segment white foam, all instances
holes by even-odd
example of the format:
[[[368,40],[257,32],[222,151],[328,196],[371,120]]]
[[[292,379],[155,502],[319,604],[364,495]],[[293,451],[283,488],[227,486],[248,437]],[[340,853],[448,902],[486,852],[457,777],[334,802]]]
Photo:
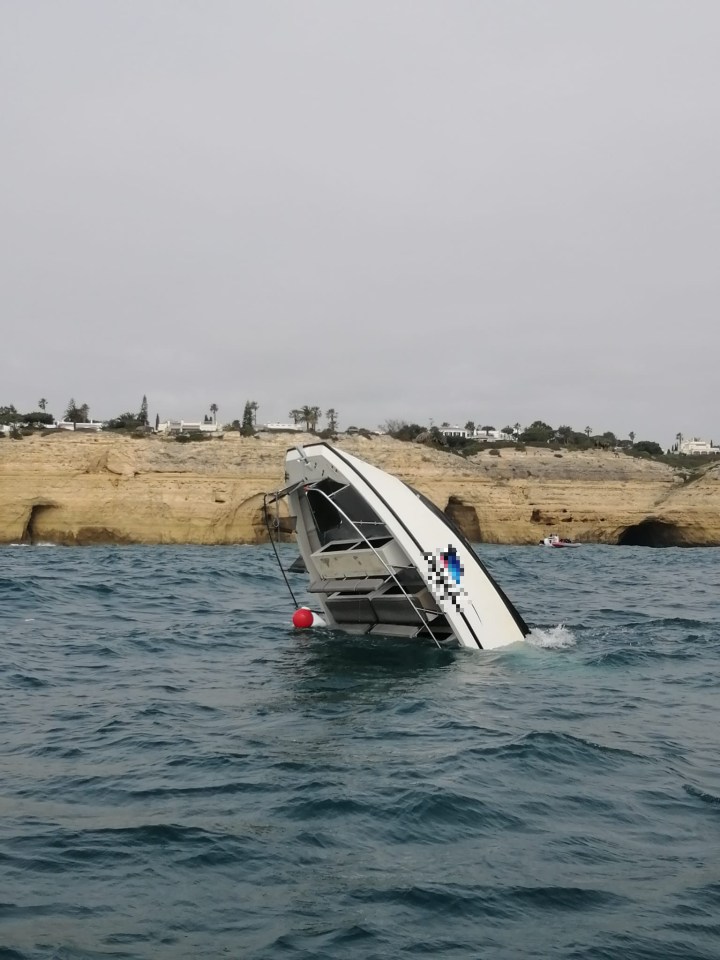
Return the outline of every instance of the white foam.
[[[34,543],[26,542],[12,542],[7,546],[16,547],[54,547],[58,545],[53,542],[43,542],[39,541]]]
[[[563,624],[558,625],[547,629],[536,628],[530,632],[525,639],[529,643],[534,646],[547,649],[566,649],[576,645],[576,638],[568,628]]]

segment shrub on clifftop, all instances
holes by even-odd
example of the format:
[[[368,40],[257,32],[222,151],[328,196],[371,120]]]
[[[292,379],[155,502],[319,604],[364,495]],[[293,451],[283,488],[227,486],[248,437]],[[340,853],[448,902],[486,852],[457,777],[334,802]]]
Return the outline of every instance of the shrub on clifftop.
[[[639,441],[634,446],[630,452],[631,454],[646,454],[652,456],[663,456],[663,451],[659,444],[653,441]]]
[[[137,414],[132,412],[125,412],[107,421],[104,426],[108,430],[125,430],[130,431],[134,430],[138,427],[144,425]]]

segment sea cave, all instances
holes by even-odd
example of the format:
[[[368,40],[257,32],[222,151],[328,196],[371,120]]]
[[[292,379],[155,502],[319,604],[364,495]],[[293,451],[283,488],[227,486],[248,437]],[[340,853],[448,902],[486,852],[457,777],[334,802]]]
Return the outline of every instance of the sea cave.
[[[672,522],[648,518],[637,524],[627,527],[620,535],[618,539],[618,545],[627,546],[668,547],[688,545],[683,529]]]

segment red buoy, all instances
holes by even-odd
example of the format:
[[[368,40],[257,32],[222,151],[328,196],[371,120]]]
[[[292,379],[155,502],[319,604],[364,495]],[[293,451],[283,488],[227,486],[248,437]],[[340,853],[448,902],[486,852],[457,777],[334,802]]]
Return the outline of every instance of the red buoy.
[[[311,627],[314,621],[314,616],[312,611],[309,608],[303,607],[296,610],[293,615],[292,620],[294,626],[299,629],[305,629]]]

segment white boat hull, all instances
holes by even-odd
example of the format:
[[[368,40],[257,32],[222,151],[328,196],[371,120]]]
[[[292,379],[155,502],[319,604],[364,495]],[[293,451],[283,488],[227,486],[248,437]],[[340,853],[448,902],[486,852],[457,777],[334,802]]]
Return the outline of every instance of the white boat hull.
[[[440,645],[457,645],[471,649],[494,649],[523,639],[529,629],[467,542],[436,507],[397,478],[349,454],[320,442],[287,451],[286,464],[287,495],[290,512],[296,519],[297,542],[310,579],[310,590],[315,593],[328,625],[356,633],[393,634],[434,639]]]
[[[578,542],[563,538],[556,535],[551,535],[544,538],[539,545],[554,548],[572,548],[582,546]]]

